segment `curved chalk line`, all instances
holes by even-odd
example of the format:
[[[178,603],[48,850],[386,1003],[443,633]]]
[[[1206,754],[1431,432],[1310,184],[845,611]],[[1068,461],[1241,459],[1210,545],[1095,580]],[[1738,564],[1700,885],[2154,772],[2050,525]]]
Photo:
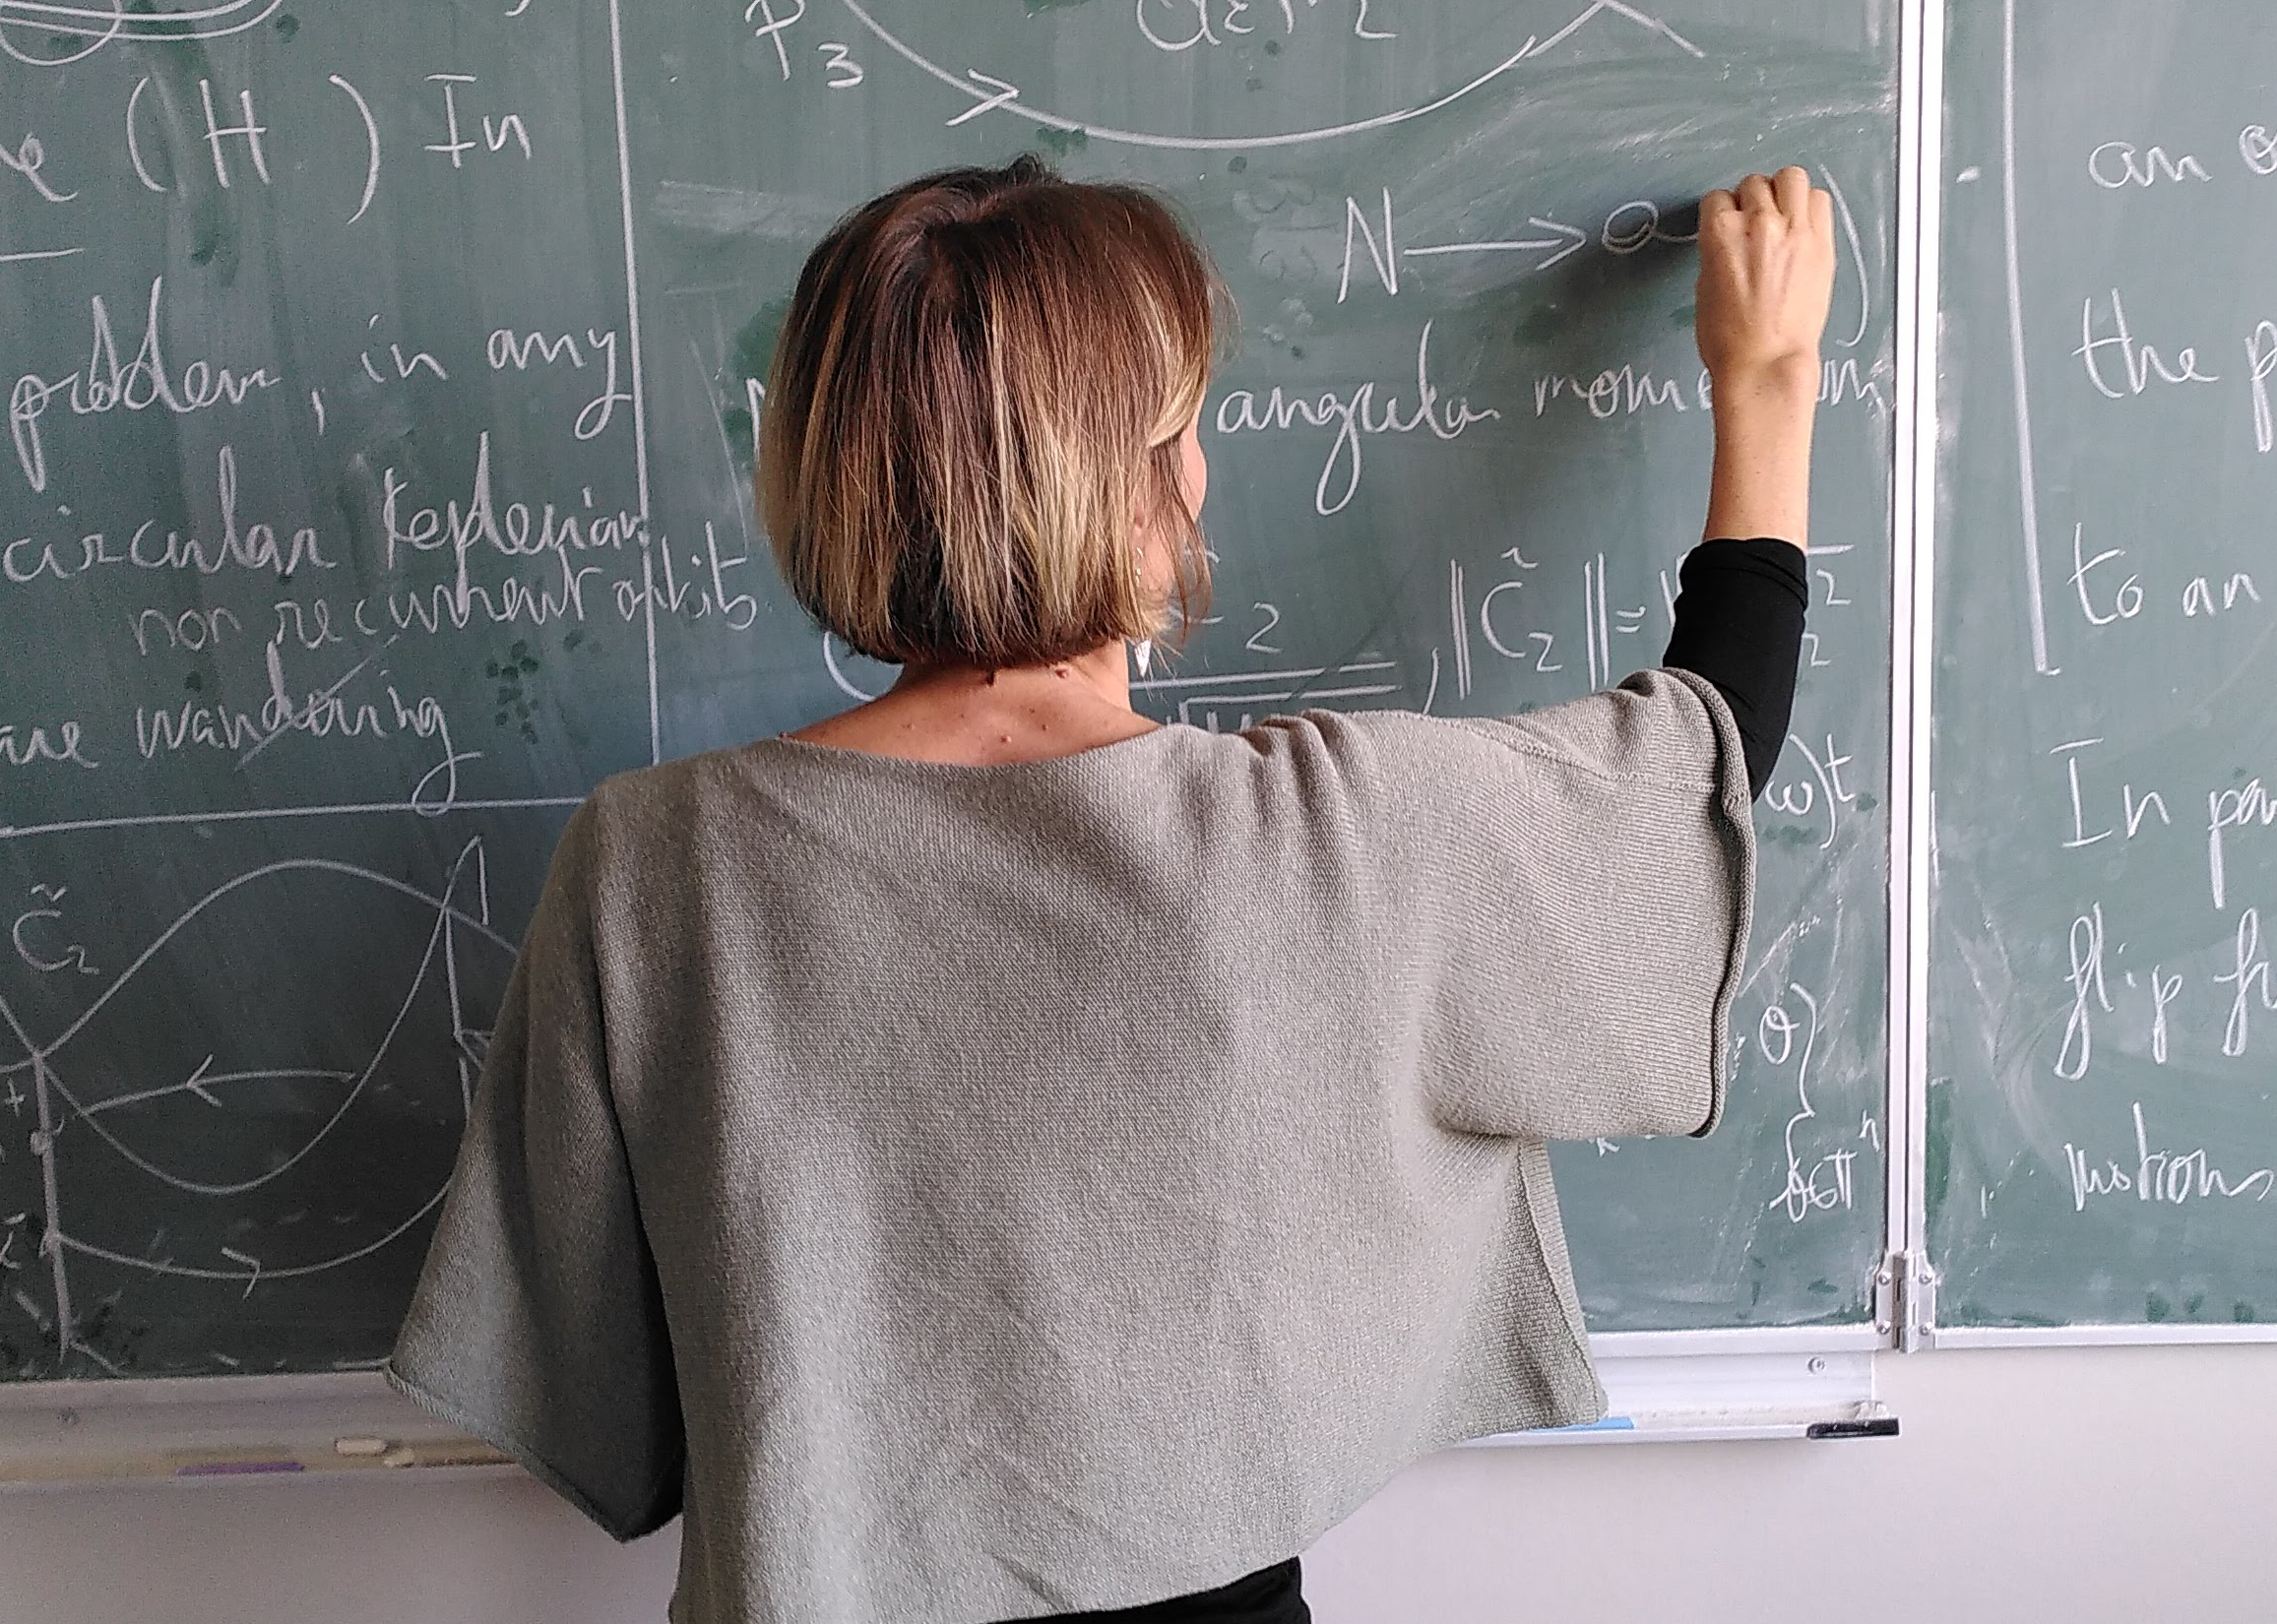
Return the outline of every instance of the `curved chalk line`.
[[[990,109],[1015,113],[1048,127],[1084,134],[1088,139],[1145,147],[1179,150],[1244,150],[1295,145],[1353,134],[1409,121],[1444,107],[1517,66],[1536,46],[1532,36],[1518,52],[1459,89],[1425,104],[1344,125],[1256,137],[1176,137],[1112,129],[1078,121],[1029,105],[1016,97],[1001,98],[978,83],[952,75],[900,40],[872,19],[856,0],[841,0],[857,21],[890,49],[919,69],[980,102],[992,102]]]
[[[173,1174],[134,1150],[70,1091],[51,1062],[46,1065],[46,1079],[76,1114],[118,1155],[151,1177],[190,1193],[217,1196],[238,1195],[280,1176],[311,1153],[342,1120],[391,1051],[433,966],[450,920],[449,898],[457,890],[467,855],[476,848],[471,844],[454,866],[425,948],[387,1030],[361,1071],[328,1119],[291,1155],[256,1177],[232,1183],[207,1183]]]
[[[140,40],[189,39],[215,37],[256,27],[281,6],[283,0],[237,0],[177,12],[128,13],[119,3],[106,7],[49,3],[38,0],[0,0],[0,26],[11,25],[78,37],[123,37]],[[215,25],[215,27],[185,29],[183,25]]]
[[[980,76],[961,78],[940,67],[879,25],[858,0],[840,0],[856,21],[895,53],[932,77],[972,97],[977,105],[960,118],[981,111],[1004,110],[1049,127],[1115,144],[1187,151],[1233,151],[1297,145],[1388,127],[1428,115],[1475,92],[1529,59],[1564,41],[1595,17],[1607,13],[1620,16],[1662,36],[1695,58],[1704,58],[1705,52],[1658,19],[1615,0],[1597,0],[1546,40],[1532,34],[1516,52],[1468,83],[1429,101],[1351,123],[1269,135],[1238,137],[1179,137],[1108,128],[1079,121],[1024,103],[1001,79],[982,84]]]
[[[128,967],[65,1033],[24,1062],[0,1068],[0,1074],[35,1064],[72,1110],[128,1161],[164,1182],[197,1193],[233,1194],[270,1180],[304,1157],[336,1125],[388,1054],[434,964],[437,950],[453,923],[464,924],[512,954],[515,947],[480,918],[465,913],[454,902],[470,857],[477,857],[479,842],[470,842],[453,864],[441,897],[432,897],[405,883],[354,865],[324,859],[300,859],[272,864],[222,884],[191,906]],[[79,1032],[100,1005],[113,995],[187,922],[220,898],[255,879],[290,869],[335,872],[376,882],[436,909],[436,919],[410,985],[383,1038],[351,1089],[326,1123],[284,1163],[242,1184],[207,1185],[169,1173],[136,1153],[96,1119],[95,1113],[116,1100],[86,1106],[64,1085],[47,1057]],[[306,1263],[270,1268],[257,1263],[249,1269],[212,1269],[137,1257],[95,1244],[59,1228],[51,1237],[55,1245],[152,1274],[210,1280],[240,1280],[248,1281],[305,1276],[344,1266],[383,1248],[415,1225],[448,1192],[440,1188],[406,1218],[373,1241],[344,1253]]]
[[[164,945],[209,906],[240,887],[277,873],[305,870],[337,873],[374,883],[447,914],[454,921],[472,929],[513,955],[518,945],[490,927],[486,920],[471,915],[452,904],[448,896],[432,896],[408,883],[357,865],[325,858],[285,859],[242,874],[214,889],[184,911],[140,953],[60,1034],[22,1060],[0,1063],[0,1077],[29,1070],[70,1043],[88,1024]]]

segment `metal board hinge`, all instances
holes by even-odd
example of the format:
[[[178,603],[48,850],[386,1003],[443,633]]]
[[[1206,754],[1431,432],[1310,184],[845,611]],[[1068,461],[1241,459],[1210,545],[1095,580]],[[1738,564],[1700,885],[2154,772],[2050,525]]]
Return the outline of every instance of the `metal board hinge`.
[[[1873,1276],[1874,1331],[1885,1337],[1892,1338],[1900,1350],[1913,1351],[1929,1343],[1935,1324],[1937,1275],[1924,1250],[1903,1250],[1888,1254]]]

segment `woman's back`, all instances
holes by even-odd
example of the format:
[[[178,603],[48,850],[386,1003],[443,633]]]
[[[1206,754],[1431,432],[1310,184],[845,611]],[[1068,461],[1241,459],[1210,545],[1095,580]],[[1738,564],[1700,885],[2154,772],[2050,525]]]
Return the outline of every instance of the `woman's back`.
[[[1505,723],[1321,712],[1225,736],[1178,725],[1072,756],[992,768],[954,767],[771,739],[606,781],[567,829],[499,1035],[545,1090],[491,1089],[439,1230],[438,1249],[491,1255],[547,1232],[579,1239],[526,1302],[428,1292],[394,1360],[407,1381],[464,1394],[471,1341],[500,1383],[535,1394],[526,1445],[627,1526],[671,1515],[658,1479],[684,1447],[683,1619],[942,1620],[1134,1604],[1208,1586],[1298,1551],[1418,1456],[1457,1439],[1600,1413],[1541,1142],[1550,1134],[1698,1131],[1721,1098],[1723,1014],[1743,942],[1746,786],[1734,732],[1707,684],[1652,672],[1622,691]],[[525,1336],[514,1328],[573,1324],[612,1290],[623,1310],[608,1338]],[[1654,942],[1659,970],[1636,975],[1636,943]],[[535,1255],[505,1276],[545,1279]]]

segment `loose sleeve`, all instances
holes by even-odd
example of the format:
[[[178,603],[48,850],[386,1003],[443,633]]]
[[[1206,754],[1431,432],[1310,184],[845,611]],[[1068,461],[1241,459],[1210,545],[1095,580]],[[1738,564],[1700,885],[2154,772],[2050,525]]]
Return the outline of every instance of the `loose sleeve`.
[[[567,825],[503,997],[430,1249],[384,1374],[389,1383],[443,1419],[502,1449],[621,1542],[654,1530],[679,1512],[684,1443],[671,1354],[656,1269],[645,1237],[606,1072],[603,1018],[588,896],[594,816],[590,800]]]
[[[1613,689],[1511,718],[1415,718],[1386,749],[1384,802],[1393,816],[1398,917],[1421,1085],[1435,1119],[1455,1129],[1539,1140],[1711,1132],[1722,1115],[1730,1066],[1729,1014],[1745,959],[1755,857],[1744,748],[1729,709],[1711,684],[1687,671],[1642,671]]]

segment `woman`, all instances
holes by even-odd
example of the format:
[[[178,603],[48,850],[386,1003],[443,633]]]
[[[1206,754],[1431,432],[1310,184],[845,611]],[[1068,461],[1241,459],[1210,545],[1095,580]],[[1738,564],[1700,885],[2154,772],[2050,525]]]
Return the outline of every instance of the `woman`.
[[[1708,1131],[1719,1116],[1753,877],[1749,809],[1783,738],[1800,644],[1808,447],[1833,262],[1827,201],[1794,168],[1704,200],[1697,325],[1718,429],[1705,543],[1687,559],[1667,667],[1575,702],[1508,719],[1311,712],[1228,735],[1153,723],[1128,706],[1127,648],[1191,615],[1206,589],[1198,417],[1213,341],[1213,277],[1166,210],[1136,189],[1067,183],[1027,161],[917,180],[851,215],[808,260],[779,345],[762,432],[760,499],[787,582],[824,626],[904,673],[887,696],[793,733],[608,779],[569,820],[504,999],[446,1205],[388,1378],[441,1416],[501,1446],[621,1540],[684,1515],[676,1623],[961,1624],[1047,1615],[1303,1621],[1297,1554],[1413,1460],[1456,1439],[1602,1413],[1548,1170],[1550,1138]]]

